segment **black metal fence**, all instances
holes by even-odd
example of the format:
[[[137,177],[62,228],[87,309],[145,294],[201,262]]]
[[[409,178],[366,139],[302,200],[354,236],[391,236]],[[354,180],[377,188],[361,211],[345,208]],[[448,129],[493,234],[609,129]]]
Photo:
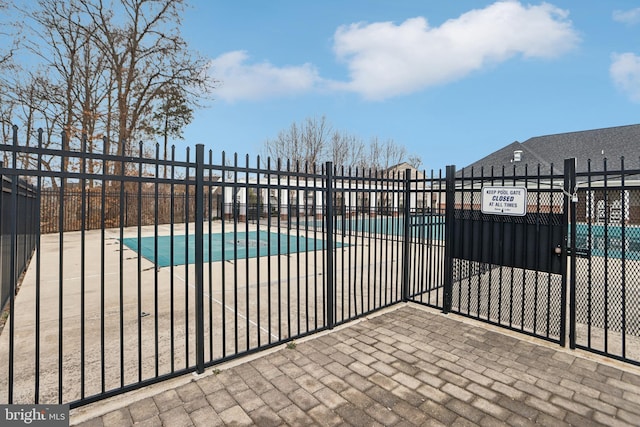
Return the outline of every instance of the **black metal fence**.
[[[624,159],[611,163],[605,159],[602,163],[588,162],[587,171],[575,175],[574,184],[577,200],[571,218],[571,249],[575,255],[571,257],[571,346],[583,349],[640,365],[640,169],[626,167]]]
[[[0,342],[0,402],[68,403],[77,406],[189,372],[202,372],[206,367],[320,331],[402,301],[404,177],[337,170],[330,164],[317,168],[257,160],[222,157],[218,163],[198,145],[194,153],[187,149],[182,160],[153,158],[46,149],[41,146],[22,147],[16,142],[12,145],[2,145],[0,149],[23,160],[0,169],[7,176],[33,182],[41,222],[52,226],[36,240],[36,257],[16,299]],[[17,218],[25,215],[24,206],[11,204]],[[42,170],[44,156],[54,170]],[[55,166],[66,163],[74,166],[67,171]],[[89,161],[96,172],[88,173],[85,166]]]
[[[570,320],[569,343],[638,364],[638,286],[635,229],[637,190],[630,183],[631,172],[589,173],[580,185],[568,161],[563,174],[470,172],[450,168],[429,177],[406,170],[382,174],[369,171],[336,169],[330,162],[321,166],[284,164],[279,161],[222,156],[217,163],[201,144],[178,160],[173,149],[171,159],[136,157],[82,152],[18,146],[17,137],[12,145],[0,145],[14,162],[0,169],[15,188],[19,179],[32,183],[35,204],[22,203],[12,194],[8,208],[15,218],[38,218],[56,231],[34,236],[35,255],[17,298],[10,297],[11,312],[0,341],[0,401],[10,403],[69,403],[74,407],[206,367],[324,330],[402,301],[413,301],[564,344],[567,316]],[[526,212],[513,216],[483,211],[484,187],[526,189]],[[20,251],[16,243],[2,252],[17,258]],[[43,156],[55,170],[43,170]],[[65,163],[73,165],[68,171],[54,168]],[[9,277],[9,287],[15,290],[16,276]],[[30,162],[14,161],[30,157]]]
[[[38,226],[38,198],[33,188],[24,181],[19,180],[15,177],[1,176],[0,181],[1,188],[0,201],[0,278],[1,282],[0,293],[0,313],[4,309],[7,302],[13,303],[11,296],[15,294],[19,279],[29,265],[39,235]]]

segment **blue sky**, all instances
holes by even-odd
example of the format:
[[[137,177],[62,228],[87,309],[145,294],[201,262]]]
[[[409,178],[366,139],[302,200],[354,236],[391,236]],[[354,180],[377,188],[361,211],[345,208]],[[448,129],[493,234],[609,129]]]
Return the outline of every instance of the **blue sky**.
[[[452,163],[461,168],[509,143],[543,135],[640,123],[640,4],[636,1],[608,0],[553,0],[549,2],[458,0],[454,1],[418,0],[334,0],[312,1],[290,0],[194,0],[185,15],[183,31],[192,48],[211,59],[210,72],[220,83],[208,108],[198,111],[185,133],[187,144],[204,143],[212,151],[256,155],[264,152],[264,142],[304,118],[324,116],[335,129],[361,137],[366,143],[371,138],[392,139],[423,159],[423,169],[438,169]]]

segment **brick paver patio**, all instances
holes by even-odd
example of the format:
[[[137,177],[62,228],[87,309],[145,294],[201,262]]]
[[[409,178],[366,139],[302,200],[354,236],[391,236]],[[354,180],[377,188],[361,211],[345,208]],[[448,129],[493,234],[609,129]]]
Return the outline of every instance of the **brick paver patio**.
[[[102,401],[72,411],[71,424],[85,427],[102,426],[214,426],[218,425],[299,426],[315,425],[398,426],[530,425],[629,426],[640,425],[640,369],[579,352],[571,352],[554,345],[409,304],[297,343],[233,366],[187,378],[171,389],[160,383],[144,391],[118,397],[117,402]]]

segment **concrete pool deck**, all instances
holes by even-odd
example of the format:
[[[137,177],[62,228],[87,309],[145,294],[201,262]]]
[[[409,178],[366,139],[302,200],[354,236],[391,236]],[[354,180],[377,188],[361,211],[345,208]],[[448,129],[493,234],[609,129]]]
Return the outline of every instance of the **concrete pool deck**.
[[[60,389],[63,401],[69,402],[192,367],[195,360],[195,272],[193,264],[155,268],[154,264],[120,243],[120,238],[137,237],[137,228],[106,230],[103,239],[100,230],[87,231],[83,239],[80,231],[58,234],[42,235],[38,283],[35,256],[29,267],[15,301],[14,316],[10,317],[14,329],[13,342],[9,340],[9,327],[5,327],[0,338],[0,372],[9,373],[9,359],[13,360],[13,403],[32,403],[37,392],[40,403],[58,403]],[[215,360],[269,343],[310,332],[324,323],[323,266],[323,250],[208,263],[204,269],[206,361]],[[355,305],[342,304],[341,293],[346,290],[339,286],[336,306],[337,320],[355,315]],[[344,269],[351,268],[351,274],[368,274],[368,267],[361,268],[360,264],[346,265],[347,259],[337,256],[335,268],[342,278]],[[368,293],[354,290],[358,311],[381,295]],[[397,259],[390,256],[373,260],[380,275],[384,267],[395,271]],[[373,239],[370,247],[376,246],[380,255],[394,244],[396,258],[399,252],[396,242],[385,242]],[[0,377],[0,401],[8,401],[8,374]],[[192,223],[187,230],[182,224],[174,227],[176,236],[194,232]],[[154,236],[154,227],[141,227],[141,237]],[[397,289],[390,281],[385,284],[385,298]],[[158,226],[158,235],[170,235],[170,225]],[[205,232],[218,233],[222,231],[219,222],[210,229],[205,224]],[[320,233],[309,232],[310,237],[320,237]]]
[[[579,425],[635,426],[640,422],[640,369],[586,353],[566,350],[556,345],[456,316],[443,314],[414,304],[403,304],[381,313],[299,341],[295,346],[284,346],[208,370],[201,376],[189,375],[72,410],[70,424],[85,427],[132,426],[300,425],[413,426],[484,425],[554,426]]]

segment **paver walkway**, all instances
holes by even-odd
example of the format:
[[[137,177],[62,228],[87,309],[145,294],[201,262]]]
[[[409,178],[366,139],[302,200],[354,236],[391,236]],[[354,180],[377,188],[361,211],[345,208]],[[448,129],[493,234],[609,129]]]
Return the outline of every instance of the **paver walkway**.
[[[71,423],[83,426],[192,426],[241,425],[275,426],[280,425],[353,425],[357,426],[450,425],[458,426],[471,425],[627,426],[640,425],[640,370],[617,363],[602,363],[556,346],[502,332],[481,323],[472,323],[409,304],[385,313],[298,343],[216,373],[210,372],[178,386],[144,398],[90,419],[91,414],[108,403],[104,401],[72,411]]]

